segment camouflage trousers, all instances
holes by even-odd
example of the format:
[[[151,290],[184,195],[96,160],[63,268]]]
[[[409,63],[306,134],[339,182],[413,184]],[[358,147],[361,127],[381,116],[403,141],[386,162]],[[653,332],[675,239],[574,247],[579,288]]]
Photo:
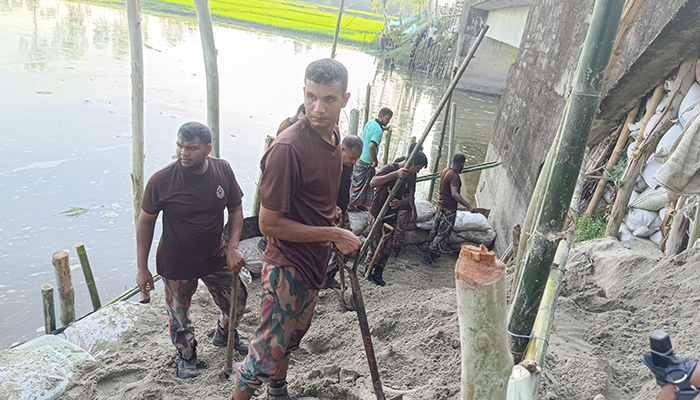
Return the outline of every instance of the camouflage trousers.
[[[440,207],[439,210],[439,215],[428,237],[429,251],[433,253],[444,252],[448,251],[448,241],[453,230],[456,219],[457,209],[448,209]]]
[[[237,375],[237,387],[248,393],[254,393],[263,383],[267,382],[277,374],[283,362],[288,359],[292,351],[298,349],[302,338],[310,327],[315,306],[319,291],[310,289],[301,278],[296,269],[287,267],[281,268],[264,262],[262,273],[262,290],[261,321],[253,336],[249,346],[249,352],[239,369]]]
[[[190,359],[195,351],[196,344],[193,324],[190,315],[190,308],[192,297],[198,288],[198,279],[174,280],[163,278],[165,289],[165,296],[169,321],[171,341],[183,358]],[[217,328],[220,334],[227,335],[229,322],[230,301],[233,273],[228,270],[223,270],[201,278],[221,312],[219,318]],[[244,312],[247,299],[247,288],[244,282],[239,278],[238,302],[236,312],[237,322],[240,322]]]
[[[375,254],[382,238],[384,236],[384,244],[378,256],[379,257],[374,267],[376,271],[383,271],[390,256],[394,243],[397,224],[397,218],[393,218],[389,220],[385,220],[386,223],[392,226],[395,230],[389,231],[385,236],[384,233],[385,229],[382,227],[381,231],[375,235],[373,240],[369,248],[365,261],[368,267]],[[374,224],[375,218],[370,215],[370,226]]]
[[[399,250],[402,248],[406,233],[408,228],[412,221],[412,210],[401,210],[398,214],[398,218],[396,226],[394,231],[393,238],[393,249]]]

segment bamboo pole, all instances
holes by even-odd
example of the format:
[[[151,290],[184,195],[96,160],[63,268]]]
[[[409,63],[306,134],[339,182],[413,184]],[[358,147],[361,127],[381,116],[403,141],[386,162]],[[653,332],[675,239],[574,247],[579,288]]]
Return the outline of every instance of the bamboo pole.
[[[644,134],[646,130],[648,123],[651,118],[655,113],[659,103],[663,95],[664,91],[664,81],[656,87],[652,96],[649,102],[642,121],[639,132],[634,144],[633,151],[637,150],[641,144],[644,140]]]
[[[531,372],[525,367],[519,364],[514,366],[510,379],[509,378],[506,400],[535,400],[541,377],[541,372]]]
[[[682,244],[688,224],[688,220],[682,211],[683,206],[687,200],[687,196],[681,196],[677,201],[671,226],[668,234],[668,238],[665,245],[664,254],[667,256],[674,256],[681,252],[681,248]],[[689,241],[691,247],[693,242]]]
[[[344,9],[344,4],[345,0],[341,0],[341,2],[338,11],[337,23],[336,24],[334,36],[334,40],[332,46],[331,54],[330,59],[334,59],[336,55],[337,44],[340,30],[342,16]]]
[[[132,171],[131,176],[133,196],[135,228],[138,224],[138,219],[140,214],[144,188],[144,84],[143,61],[143,50],[141,24],[141,15],[138,0],[126,0],[127,17],[129,28],[131,59],[131,88],[132,92],[131,107],[132,151]]]
[[[694,245],[698,238],[700,238],[700,200],[696,207],[696,211],[694,219],[689,232],[689,239],[687,249],[691,249]]]
[[[631,155],[623,175],[617,184],[617,192],[616,199],[609,217],[605,235],[617,237],[623,219],[627,212],[627,207],[636,181],[648,159],[654,152],[661,138],[673,124],[673,122],[677,117],[678,110],[683,99],[690,87],[695,81],[695,69],[697,58],[697,52],[692,54],[681,64],[669,96],[669,104],[661,114],[658,121],[649,134]]]
[[[349,133],[347,134],[356,136],[358,135],[359,121],[359,110],[353,108],[350,112],[349,129]]]
[[[44,321],[45,329],[45,333],[49,334],[55,330],[56,330],[56,325],[55,312],[54,299],[53,288],[51,284],[44,284],[41,288]]]
[[[496,167],[502,164],[500,162],[494,161],[485,163],[477,164],[463,168],[459,173],[462,174],[466,173],[471,172],[479,171]],[[416,178],[416,182],[421,182],[438,179],[440,175],[439,171],[438,173],[421,176]]]
[[[542,204],[533,221],[533,228],[525,258],[515,292],[513,303],[510,312],[508,329],[511,334],[511,351],[518,363],[526,349],[536,315],[536,309],[541,300],[549,270],[555,254],[558,242],[557,238],[563,229],[585,151],[590,130],[600,99],[602,84],[606,67],[608,63],[625,0],[597,0],[587,35],[579,61],[572,91],[568,101],[568,107],[561,124],[561,139],[552,160],[552,170],[547,184],[542,193]]]
[[[389,157],[389,153],[391,140],[392,132],[391,130],[387,130],[383,141],[384,143],[383,166],[387,165],[388,163]]]
[[[104,307],[108,306],[115,303],[119,301],[124,301],[142,292],[138,286],[134,286],[121,294],[114,299],[103,306]],[[163,278],[157,274],[153,276],[153,280],[154,284]]]
[[[230,299],[229,317],[228,336],[224,373],[229,377],[233,371],[233,358],[237,318],[236,311],[238,303],[238,296],[240,284],[239,272],[234,272],[233,277]]]
[[[81,265],[93,306],[93,310],[95,311],[101,308],[101,304],[98,291],[95,282],[87,255],[86,250],[83,243],[77,243],[75,246]]]
[[[627,142],[630,133],[629,124],[633,123],[640,108],[641,102],[639,102],[628,114],[621,132],[619,136],[612,154],[605,168],[607,172],[616,165],[619,159],[619,156],[623,150]],[[601,177],[587,209],[584,216],[591,217],[597,208],[608,182],[604,173]]]
[[[65,251],[59,251],[53,254],[52,261],[54,267],[57,284],[60,308],[60,319],[63,326],[67,326],[75,320],[75,296],[71,278],[71,274],[69,260],[69,254]]]
[[[447,163],[449,167],[452,162],[455,153],[456,137],[456,102],[451,102],[450,113],[449,137],[448,142],[448,150]]]
[[[252,216],[259,216],[260,213],[261,203],[260,191],[259,182],[256,186],[256,190],[254,198],[254,203],[253,207]],[[274,137],[268,135],[265,140],[264,148],[262,153],[265,154],[268,150],[274,140]],[[259,172],[259,180],[262,173],[263,172]]]
[[[486,34],[490,26],[484,24],[479,34],[472,45],[471,49],[458,69],[446,91],[416,145],[413,152],[409,155],[405,165],[412,165],[414,157],[425,141],[442,110],[448,102],[453,91],[469,64]],[[360,261],[365,256],[374,237],[377,233],[393,199],[404,180],[400,178],[396,182],[385,202],[368,234],[366,239],[359,251],[354,262],[354,268],[356,268]]]
[[[440,172],[440,163],[441,155],[445,139],[446,129],[448,124],[449,118],[449,107],[445,109],[444,118],[441,130],[441,134],[435,159],[433,163],[433,168],[432,173],[434,174]],[[428,201],[432,202],[433,194],[435,186],[435,180],[432,180],[430,186],[428,193]],[[448,103],[452,102],[451,101],[451,92],[448,99]],[[457,71],[453,71],[453,75]],[[448,162],[449,165],[449,159]]]
[[[207,88],[207,124],[211,132],[212,140],[212,151],[211,153],[213,157],[220,157],[220,114],[219,91],[219,81],[217,55],[218,53],[215,44],[210,9],[208,0],[194,0],[195,7],[202,44],[205,68]]]
[[[364,114],[364,118],[363,129],[369,120],[370,108],[371,92],[372,88],[371,84],[367,84],[366,92],[366,96]]]
[[[500,400],[505,399],[508,380],[513,364],[508,348],[506,288],[505,279],[505,264],[495,258],[495,254],[487,250],[482,244],[481,247],[463,246],[455,266],[456,295],[460,333],[462,369],[461,380],[461,399]]]

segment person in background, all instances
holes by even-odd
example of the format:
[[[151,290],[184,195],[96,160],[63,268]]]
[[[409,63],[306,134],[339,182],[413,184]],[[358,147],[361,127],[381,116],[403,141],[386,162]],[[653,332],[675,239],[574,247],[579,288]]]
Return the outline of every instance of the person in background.
[[[211,133],[205,125],[190,121],[180,127],[177,136],[177,161],[156,172],[149,180],[144,193],[142,208],[137,225],[137,283],[142,293],[154,290],[153,278],[148,267],[148,260],[158,214],[163,211],[163,232],[159,242],[156,258],[157,271],[163,278],[171,339],[178,353],[177,376],[183,379],[197,377],[197,343],[189,310],[193,295],[201,278],[221,312],[213,338],[213,345],[223,347],[227,346],[231,288],[234,283],[240,286],[236,321],[241,321],[247,298],[247,289],[241,278],[233,282],[233,273],[241,271],[245,261],[238,247],[243,224],[242,193],[231,167],[225,160],[209,157],[211,149]],[[224,208],[228,209],[229,245],[225,246],[222,234],[224,223]],[[249,348],[240,339],[236,330],[234,348],[240,354],[247,354]]]
[[[384,60],[384,68],[387,69],[390,67],[391,63],[391,58],[387,55],[385,59]]]
[[[294,116],[287,118],[281,123],[279,127],[276,135],[278,135],[283,131],[291,126],[298,121],[301,116],[306,114],[305,113],[305,107],[303,103],[298,107],[296,114]]]
[[[440,174],[440,179],[438,209],[439,214],[432,229],[428,238],[429,247],[423,256],[422,261],[425,265],[432,266],[434,262],[440,255],[446,247],[455,224],[458,205],[463,205],[468,212],[472,212],[476,209],[462,197],[460,193],[461,189],[461,182],[460,173],[464,167],[466,157],[462,154],[458,153],[454,155],[451,166],[442,170]]]
[[[414,47],[411,52],[409,56],[409,61],[408,70],[411,71],[415,70],[415,64],[416,52],[416,48]]]
[[[384,245],[372,270],[367,279],[380,286],[385,286],[387,282],[383,281],[383,273],[393,246],[393,236],[397,221],[397,216],[400,210],[415,208],[412,196],[407,195],[409,188],[410,177],[415,175],[423,168],[427,166],[427,157],[422,151],[418,151],[411,165],[407,167],[407,160],[389,164],[382,168],[372,180],[370,185],[377,190],[370,209],[370,224],[374,223],[389,196],[390,193],[398,179],[403,179],[402,183],[390,205],[390,207],[385,216],[383,222],[391,226],[393,230],[384,235]],[[365,262],[369,266],[383,234],[376,234],[371,244]]]
[[[407,179],[407,186],[406,195],[412,197],[409,201],[410,209],[403,209],[399,211],[396,225],[393,236],[393,254],[396,258],[399,256],[402,248],[406,233],[410,224],[415,221],[417,217],[417,213],[415,205],[416,174],[411,174]],[[398,163],[407,159],[416,147],[416,143],[412,143],[409,148],[408,155],[406,156],[402,156],[394,160],[394,163]],[[418,149],[422,152],[422,146]]]
[[[378,117],[374,120],[368,121],[364,127],[362,135],[363,147],[362,155],[355,165],[353,170],[350,199],[350,208],[363,211],[368,210],[374,196],[374,189],[369,185],[375,174],[378,163],[377,153],[385,130],[391,130],[390,122],[393,116],[393,112],[388,108],[382,108],[379,113]]]

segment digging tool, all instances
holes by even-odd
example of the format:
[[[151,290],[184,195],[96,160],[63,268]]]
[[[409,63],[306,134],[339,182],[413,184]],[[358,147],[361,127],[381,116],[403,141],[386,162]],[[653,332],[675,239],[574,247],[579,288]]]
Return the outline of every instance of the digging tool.
[[[690,379],[698,363],[698,359],[686,358],[679,358],[674,355],[673,349],[669,335],[665,332],[660,330],[656,330],[651,333],[650,340],[650,344],[651,352],[642,354],[641,358],[643,363],[653,372],[656,377],[658,384],[663,387],[667,384],[673,384],[677,386],[675,393],[677,400],[694,400],[700,393],[700,388],[696,388],[690,383]]]
[[[236,311],[238,304],[238,293],[240,285],[239,272],[233,272],[233,282],[231,290],[229,317],[228,338],[225,364],[223,372],[227,377],[231,375],[233,371],[232,371],[236,323]]]
[[[381,239],[367,268],[364,275],[365,279],[369,277],[376,264],[385,245],[385,238],[395,229],[387,223],[384,223],[383,228],[384,228]]]

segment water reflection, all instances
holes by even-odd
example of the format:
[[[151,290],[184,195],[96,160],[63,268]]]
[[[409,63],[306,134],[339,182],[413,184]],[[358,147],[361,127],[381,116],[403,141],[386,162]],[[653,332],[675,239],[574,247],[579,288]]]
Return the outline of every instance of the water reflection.
[[[0,147],[5,157],[0,158],[0,192],[4,193],[0,218],[0,299],[0,348],[31,337],[41,325],[40,285],[54,281],[50,258],[52,253],[85,241],[102,299],[110,299],[134,284],[135,248],[130,176],[131,171],[129,34],[124,10],[53,0],[0,0],[0,111],[0,119],[5,124]],[[302,101],[303,72],[310,61],[330,55],[330,45],[258,33],[216,27],[221,91],[221,155],[231,163],[245,193],[243,209],[250,213],[263,141]],[[148,176],[172,161],[176,128],[187,120],[206,121],[206,87],[199,33],[193,22],[180,17],[162,18],[144,14],[143,27],[146,92],[146,172]],[[443,81],[423,81],[378,68],[375,57],[341,46],[337,57],[350,71],[351,100],[340,122],[341,131],[346,132],[350,108],[364,109],[365,86],[372,83],[371,118],[384,106],[395,109],[394,132],[388,158],[392,160],[405,153],[411,136],[420,136],[436,107],[445,85]],[[497,105],[495,100],[457,92],[453,99],[459,104],[457,145],[471,163],[483,161]],[[92,310],[80,269],[74,272],[78,316]],[[432,163],[435,158],[442,117],[424,145]],[[90,212],[72,221],[58,215],[69,207],[87,207]],[[465,176],[465,194],[474,193],[478,175]],[[427,195],[428,185],[418,186],[419,198]],[[71,262],[77,264],[77,257],[71,253]]]

